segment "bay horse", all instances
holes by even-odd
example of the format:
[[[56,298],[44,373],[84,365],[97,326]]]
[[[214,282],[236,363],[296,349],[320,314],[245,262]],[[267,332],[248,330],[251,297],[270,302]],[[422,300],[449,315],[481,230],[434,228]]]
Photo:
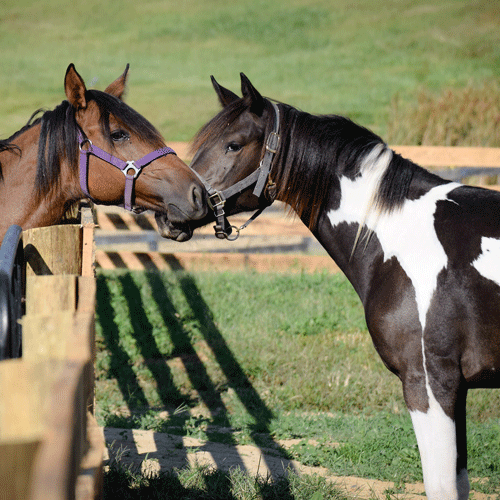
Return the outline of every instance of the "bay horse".
[[[223,109],[200,130],[193,143],[194,156],[191,166],[206,183],[213,212],[186,227],[166,221],[161,230],[164,235],[180,241],[188,239],[193,229],[214,220],[218,237],[233,237],[225,215],[264,208],[276,199],[288,204],[308,227],[345,274],[361,299],[369,331],[375,347],[387,368],[399,377],[415,432],[421,457],[426,492],[429,499],[465,500],[470,490],[467,469],[466,423],[466,400],[468,388],[498,388],[500,380],[500,193],[447,181],[395,153],[374,133],[342,116],[316,116],[262,97],[245,75],[241,74],[242,98],[211,79]]]
[[[166,146],[160,133],[141,115],[123,102],[129,65],[120,77],[108,86],[105,91],[89,90],[72,63],[66,70],[64,85],[67,99],[54,109],[36,117],[41,111],[35,112],[24,127],[9,138],[0,142],[0,242],[11,224],[17,224],[24,229],[57,224],[71,205],[83,198],[90,198],[98,204],[123,204],[129,210],[154,210],[159,220],[163,217],[180,222],[205,216],[207,209],[205,188],[194,173]]]

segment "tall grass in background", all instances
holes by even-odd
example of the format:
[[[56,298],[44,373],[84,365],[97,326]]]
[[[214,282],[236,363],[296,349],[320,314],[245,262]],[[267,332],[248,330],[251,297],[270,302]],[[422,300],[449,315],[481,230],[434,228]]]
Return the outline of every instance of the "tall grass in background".
[[[388,129],[386,140],[392,144],[415,145],[468,146],[479,146],[500,147],[500,84],[498,80],[486,80],[478,84],[470,83],[464,87],[456,88],[448,87],[438,92],[433,92],[427,89],[420,90],[417,96],[413,101],[403,102],[397,94],[392,100],[389,112]]]

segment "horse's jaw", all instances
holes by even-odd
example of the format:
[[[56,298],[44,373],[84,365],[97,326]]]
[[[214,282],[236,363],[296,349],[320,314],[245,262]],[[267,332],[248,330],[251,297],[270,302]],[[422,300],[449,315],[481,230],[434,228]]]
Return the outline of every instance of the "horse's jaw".
[[[193,234],[193,230],[189,222],[183,223],[178,222],[174,223],[169,220],[166,214],[160,213],[156,213],[155,218],[158,228],[159,234],[164,238],[170,239],[175,241],[182,242],[190,240]]]

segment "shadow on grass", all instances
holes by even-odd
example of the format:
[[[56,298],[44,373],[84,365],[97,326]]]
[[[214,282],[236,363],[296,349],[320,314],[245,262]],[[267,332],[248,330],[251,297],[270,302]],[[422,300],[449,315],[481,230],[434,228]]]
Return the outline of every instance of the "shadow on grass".
[[[224,500],[251,499],[272,500],[347,500],[346,495],[339,489],[324,478],[317,476],[300,477],[293,473],[288,478],[282,477],[275,479],[260,476],[253,478],[238,469],[227,472],[208,467],[185,468],[179,471],[166,471],[154,476],[147,476],[137,471],[121,467],[120,464],[113,464],[106,473],[104,479],[104,500],[124,499],[131,500],[155,500],[159,498],[165,498],[191,500],[204,500],[211,499]]]
[[[274,440],[270,430],[273,413],[264,403],[246,375],[213,320],[211,311],[201,294],[194,279],[186,273],[178,261],[171,263],[180,286],[205,341],[211,350],[230,387],[243,405],[253,423],[249,425],[251,437],[256,445],[264,441],[273,445],[274,451],[282,456],[289,455]],[[188,334],[179,320],[179,315],[169,296],[166,285],[158,273],[151,272],[146,275],[154,301],[158,304],[163,321],[167,327],[173,346],[172,356],[181,362],[190,381],[204,405],[209,410],[211,419],[221,426],[231,428],[229,411],[221,397],[220,390],[211,379],[205,365],[198,355]],[[175,385],[171,371],[153,335],[153,327],[142,305],[141,289],[129,273],[117,276],[128,308],[135,344],[151,373],[161,402],[167,409],[189,403],[189,396],[182,394]],[[112,374],[117,380],[124,399],[131,410],[148,411],[149,404],[136,374],[131,367],[132,361],[119,342],[119,327],[115,324],[111,293],[105,277],[101,276],[98,280],[97,312],[111,360],[110,364]],[[239,454],[231,431],[225,435],[225,445],[234,446],[233,465],[245,472],[246,468],[243,458]],[[175,417],[170,416],[160,430],[166,430],[181,419],[186,423],[192,416],[185,412]],[[280,480],[282,493],[285,470],[277,473],[271,469],[270,477],[273,481]],[[111,417],[107,419],[107,426],[120,427],[125,420],[121,417]],[[169,452],[157,445],[157,453],[147,453],[150,459],[165,457]],[[221,466],[225,459],[213,456],[216,466]],[[266,458],[262,454],[262,465],[266,464]],[[205,434],[210,438],[211,433],[208,429]],[[231,498],[229,493],[222,498]],[[133,440],[129,443],[135,447]]]
[[[275,441],[269,428],[274,414],[264,403],[239,364],[218,328],[213,321],[210,309],[204,300],[194,280],[190,274],[183,272],[177,272],[177,276],[183,293],[201,328],[201,332],[205,340],[210,347],[216,359],[228,382],[229,387],[233,389],[249,415],[253,418],[254,423],[250,425],[253,442],[258,446],[260,436],[265,435],[267,441],[273,443],[273,448],[283,456],[287,456],[287,452]],[[175,271],[184,271],[182,266],[179,261],[170,264]],[[225,406],[221,406],[226,416],[228,411]],[[262,453],[262,461],[266,463],[266,457]],[[219,404],[223,405],[222,399]]]
[[[144,393],[131,366],[131,360],[129,356],[120,344],[119,339],[120,334],[118,326],[114,319],[114,310],[111,304],[111,292],[105,278],[101,277],[97,281],[97,290],[96,313],[101,325],[107,348],[110,354],[110,365],[109,369],[110,375],[116,379],[124,399],[129,407],[143,406],[144,407],[148,406],[148,402]]]

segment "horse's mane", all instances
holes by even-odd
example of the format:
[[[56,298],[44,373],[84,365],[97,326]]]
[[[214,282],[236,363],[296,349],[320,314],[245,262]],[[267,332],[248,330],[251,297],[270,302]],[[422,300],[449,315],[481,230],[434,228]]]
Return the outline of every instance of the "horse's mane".
[[[349,119],[338,115],[314,115],[298,110],[287,104],[279,103],[281,117],[280,142],[278,157],[274,160],[271,176],[277,187],[277,198],[288,204],[311,229],[315,227],[319,216],[323,211],[333,189],[339,186],[341,175],[353,179],[360,174],[364,161],[373,150],[378,147],[381,154],[388,148],[379,136]],[[381,212],[389,212],[402,204],[408,195],[409,187],[418,166],[393,153],[374,196],[374,206]],[[192,147],[193,152],[202,146],[211,147],[218,139],[222,130],[234,121],[248,108],[243,99],[239,99],[232,102],[202,128],[194,139]],[[267,114],[268,118],[263,136],[267,135],[272,129],[274,117],[270,102],[266,99]]]
[[[67,161],[71,169],[78,170],[78,126],[75,116],[75,109],[68,101],[64,101],[54,109],[46,111],[38,110],[32,115],[26,125],[7,139],[0,142],[0,151],[10,150],[22,153],[13,142],[17,137],[27,130],[37,125],[41,124],[37,164],[36,189],[40,196],[47,194],[52,186],[58,182],[63,161]],[[142,141],[149,143],[154,150],[163,146],[164,142],[160,134],[150,122],[118,98],[104,92],[96,90],[86,90],[86,96],[87,102],[94,101],[98,106],[100,113],[100,125],[103,135],[108,141],[110,148],[114,147],[110,135],[110,115],[112,115]]]

